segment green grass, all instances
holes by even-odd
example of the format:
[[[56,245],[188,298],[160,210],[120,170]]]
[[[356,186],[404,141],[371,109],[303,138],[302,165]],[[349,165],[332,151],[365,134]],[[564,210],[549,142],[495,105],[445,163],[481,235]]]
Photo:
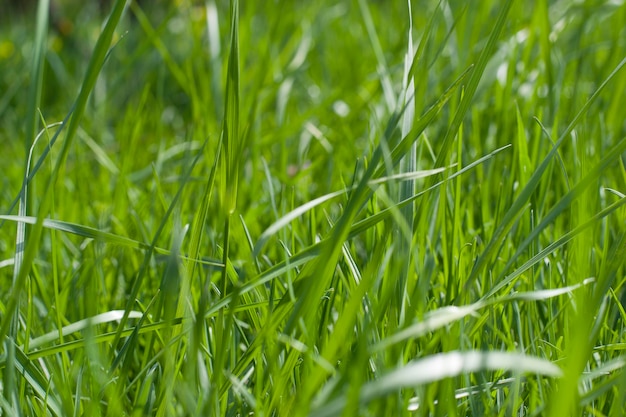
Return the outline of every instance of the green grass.
[[[161,2],[147,7],[113,0],[100,12],[91,2],[55,1],[56,16],[48,19],[48,1],[39,1],[39,9],[0,16],[0,276],[0,410],[7,416],[189,416],[617,416],[626,414],[626,309],[626,129],[622,109],[626,75],[626,4],[619,1],[568,1],[398,2],[351,0],[340,2]]]

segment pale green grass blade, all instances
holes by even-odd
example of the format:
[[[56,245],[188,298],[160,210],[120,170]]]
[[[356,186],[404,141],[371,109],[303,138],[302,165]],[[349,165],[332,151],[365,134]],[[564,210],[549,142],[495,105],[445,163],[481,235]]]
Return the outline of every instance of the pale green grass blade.
[[[457,307],[453,306],[442,307],[426,314],[422,320],[401,330],[394,334],[382,340],[370,348],[371,352],[383,351],[392,345],[405,341],[409,339],[422,337],[438,329],[469,316],[474,315],[480,310],[497,304],[515,301],[543,301],[563,295],[570,294],[581,287],[592,284],[595,280],[591,279],[583,283],[561,288],[546,290],[540,290],[524,292],[518,292],[492,300],[484,301],[479,301],[469,305]]]
[[[435,118],[457,90],[463,83],[469,74],[473,74],[472,66],[463,71],[451,86],[449,86],[433,105],[428,108],[421,117],[417,120],[409,133],[401,139],[399,143],[394,146],[391,152],[391,158],[394,166],[409,152],[413,144],[423,132],[429,124],[433,122]],[[387,167],[383,164],[377,168],[376,173],[371,177],[375,178],[383,176]],[[372,163],[377,162],[381,151],[378,147],[372,158]],[[395,127],[395,123],[390,123],[390,129]],[[435,164],[433,166],[439,167],[445,164]]]
[[[136,326],[127,329],[122,332],[122,337],[129,337],[126,345],[139,335],[154,333],[169,329],[175,326],[188,325],[190,321],[185,321],[181,318],[177,318],[169,322],[160,322],[145,324],[141,324],[148,316],[144,313],[133,312],[132,317],[140,319]],[[84,348],[86,340],[82,338],[49,347],[42,347],[27,354],[30,360],[49,357],[64,352],[70,352],[75,350]],[[98,344],[109,343],[116,337],[116,332],[96,334],[96,336],[88,342]],[[261,307],[261,302],[254,305],[237,307],[237,311],[244,311]],[[50,342],[48,335],[44,335],[46,340],[37,338],[32,341],[39,346]],[[5,366],[6,361],[4,357],[0,357],[0,370]],[[169,344],[177,343],[180,339],[180,336],[176,336]],[[123,311],[119,310],[120,314],[115,316],[116,321],[122,317]],[[88,323],[82,329],[90,328],[92,326]]]
[[[59,220],[49,219],[44,219],[42,224],[44,228],[64,232],[105,243],[142,250],[149,250],[152,245],[119,235],[103,231],[92,227]],[[206,258],[196,259],[190,256],[180,255],[180,258],[192,263],[221,268],[223,264],[217,259],[208,259]],[[0,215],[0,220],[28,224],[36,224],[37,218],[29,216]],[[164,255],[170,255],[171,251],[157,246],[153,247],[154,252]]]
[[[414,204],[409,204],[401,209],[402,220],[395,223],[396,231],[400,235],[398,251],[396,261],[400,264],[400,268],[395,285],[395,296],[399,317],[400,324],[404,323],[405,309],[405,304],[403,300],[406,294],[410,270],[410,266],[413,261],[412,238],[414,231]],[[412,59],[420,59],[419,55],[414,56],[413,45],[413,24],[411,3],[407,1],[409,26],[407,35],[408,43],[404,61],[404,69],[401,98],[404,109],[402,116],[401,134],[404,138],[409,134],[415,122],[416,102],[416,96],[415,77],[411,74]],[[417,170],[418,161],[417,156],[417,142],[414,142],[409,150],[399,162],[399,170],[401,174]],[[415,195],[416,182],[411,179],[400,184],[397,197],[398,201],[403,201]],[[408,230],[402,231],[404,224]],[[398,261],[399,257],[403,260]],[[429,30],[427,29],[425,37]]]
[[[74,340],[47,347],[42,347],[37,350],[33,350],[28,353],[28,357],[32,360],[40,358],[46,358],[61,353],[70,352],[75,350],[84,348],[87,342],[84,338],[80,338]],[[186,324],[180,317],[170,322],[161,322],[145,324],[140,326],[126,328],[121,331],[121,337],[127,337],[131,336],[135,333],[141,335],[154,332],[159,332],[172,327]],[[95,344],[110,343],[116,339],[118,332],[117,330],[112,332],[102,333],[93,336],[88,342]],[[134,317],[136,312],[132,312]],[[118,366],[120,362],[116,362]],[[0,361],[1,366],[3,361]]]
[[[383,351],[391,346],[391,345],[405,341],[411,338],[415,338],[423,336],[428,333],[466,317],[474,314],[486,305],[482,302],[478,302],[473,304],[459,307],[451,306],[443,307],[426,314],[422,320],[415,324],[409,326],[382,340],[370,348],[371,352]]]
[[[58,340],[61,334],[65,337],[77,332],[79,332],[87,328],[103,324],[117,321],[122,318],[124,311],[122,310],[113,310],[88,318],[75,322],[65,326],[60,330],[56,330],[49,332],[44,335],[34,338],[29,341],[29,346],[31,350],[37,349],[41,346]],[[136,311],[134,311],[129,314],[129,319],[137,319],[142,317],[143,313]]]
[[[230,5],[231,18],[230,37],[230,49],[227,74],[223,124],[221,136],[222,150],[221,196],[226,214],[232,214],[236,208],[239,172],[239,167],[243,149],[242,138],[240,137],[239,126],[240,99],[239,94],[240,85],[239,50],[239,5],[238,0],[231,0]]]
[[[261,235],[254,246],[253,253],[255,257],[259,255],[261,250],[270,238],[275,235],[278,231],[287,226],[293,221],[314,208],[325,202],[337,197],[344,195],[350,191],[348,190],[340,190],[314,199],[296,208],[280,218],[267,228]]]
[[[554,378],[562,375],[561,369],[549,361],[542,359],[517,353],[501,352],[486,352],[474,351],[460,352],[456,351],[429,356],[425,358],[413,361],[401,368],[395,370],[375,381],[366,384],[361,391],[360,402],[365,404],[375,399],[401,389],[414,387],[418,385],[426,384],[467,373],[478,372],[488,370],[503,370],[518,373],[532,373]],[[341,413],[345,405],[345,399],[340,397],[312,411],[308,416],[315,417],[335,416]]]

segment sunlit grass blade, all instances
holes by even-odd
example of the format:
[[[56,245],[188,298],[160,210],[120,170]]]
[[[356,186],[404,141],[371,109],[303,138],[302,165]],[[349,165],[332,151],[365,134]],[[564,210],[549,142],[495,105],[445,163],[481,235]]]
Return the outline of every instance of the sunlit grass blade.
[[[81,331],[90,326],[95,326],[101,324],[117,321],[123,316],[123,310],[115,310],[113,311],[105,312],[93,317],[87,318],[65,326],[60,330],[55,330],[38,337],[34,338],[29,341],[29,345],[30,349],[36,349],[43,345],[57,340],[61,334],[68,336],[73,333]],[[130,319],[142,317],[143,313],[134,311],[129,314]]]
[[[239,13],[238,0],[231,0],[230,5],[231,20],[230,31],[230,47],[225,94],[224,117],[221,135],[222,151],[221,193],[221,197],[225,212],[229,215],[233,213],[236,208],[239,172],[241,156],[243,149],[239,129],[240,110],[239,105],[240,74],[239,63],[239,31],[238,27]]]
[[[583,283],[561,288],[545,290],[539,290],[524,292],[518,292],[494,299],[481,301],[465,306],[446,306],[427,313],[423,319],[416,323],[400,330],[396,333],[382,340],[370,348],[371,352],[383,351],[393,344],[403,342],[411,338],[423,337],[429,333],[469,316],[474,315],[480,310],[498,304],[514,301],[541,301],[567,294],[569,294],[583,286],[592,284],[595,280],[591,279]]]
[[[142,250],[149,250],[152,245],[123,236],[100,230],[93,227],[52,219],[44,219],[42,225],[45,228],[71,234],[89,239],[93,239],[99,242]],[[196,259],[190,256],[180,255],[180,257],[193,264],[210,265],[221,269],[222,265],[221,260],[204,258]],[[0,215],[0,220],[28,224],[36,224],[37,218],[30,216]],[[172,251],[155,246],[153,249],[156,253],[164,255],[170,255]]]
[[[377,380],[366,384],[361,391],[360,402],[364,404],[402,388],[410,388],[421,384],[425,384],[471,372],[478,372],[486,370],[504,370],[516,373],[530,373],[542,375],[549,377],[559,377],[563,373],[557,366],[546,360],[517,353],[501,352],[494,351],[490,352],[468,351],[443,353],[416,360],[383,376]],[[339,415],[342,411],[345,404],[345,399],[340,397],[313,410],[308,416],[313,417],[318,417]]]

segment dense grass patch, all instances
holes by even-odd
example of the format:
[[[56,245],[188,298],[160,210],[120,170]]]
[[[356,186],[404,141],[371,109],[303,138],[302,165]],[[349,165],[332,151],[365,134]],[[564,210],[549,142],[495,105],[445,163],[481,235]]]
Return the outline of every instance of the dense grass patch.
[[[625,300],[626,218],[626,130],[621,99],[626,85],[626,5],[621,1],[572,1],[393,2],[354,0],[340,2],[232,1],[133,3],[117,0],[101,7],[59,0],[50,19],[48,0],[40,0],[37,10],[13,10],[0,17],[0,269],[1,407],[3,415],[394,416],[504,416],[623,415],[626,411]]]

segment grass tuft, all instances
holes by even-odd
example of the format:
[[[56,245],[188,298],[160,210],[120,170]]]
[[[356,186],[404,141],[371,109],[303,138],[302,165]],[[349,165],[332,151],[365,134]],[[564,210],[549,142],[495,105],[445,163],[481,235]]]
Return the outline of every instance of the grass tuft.
[[[450,416],[624,415],[626,388],[625,331],[626,237],[626,139],[622,113],[626,46],[619,28],[626,26],[626,3],[581,1],[486,2],[322,2],[113,1],[101,3],[41,0],[35,7],[0,5],[0,142],[0,342],[0,414],[14,416],[207,416]]]

